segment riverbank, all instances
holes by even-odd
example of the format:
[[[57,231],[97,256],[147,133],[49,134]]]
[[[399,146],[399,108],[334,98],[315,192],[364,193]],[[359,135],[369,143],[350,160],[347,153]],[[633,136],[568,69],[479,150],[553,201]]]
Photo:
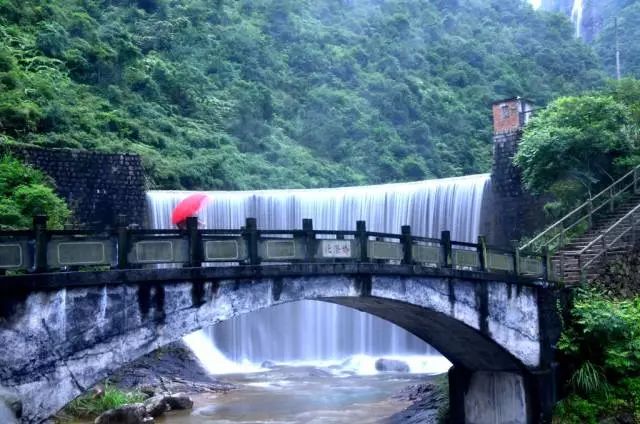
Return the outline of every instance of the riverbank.
[[[104,405],[119,406],[130,403],[143,401],[159,395],[174,394],[181,394],[187,396],[205,393],[224,393],[235,388],[232,384],[224,382],[207,373],[193,353],[182,341],[173,343],[148,354],[121,368],[117,371],[104,382],[96,385],[80,397],[81,401],[75,400],[54,417],[54,423],[92,423],[94,417],[105,410]],[[116,400],[104,398],[117,398]]]

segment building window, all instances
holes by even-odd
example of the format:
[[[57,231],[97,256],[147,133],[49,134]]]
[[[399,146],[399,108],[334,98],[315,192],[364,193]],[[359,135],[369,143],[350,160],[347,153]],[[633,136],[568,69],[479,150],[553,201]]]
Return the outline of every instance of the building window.
[[[508,104],[505,104],[501,105],[501,115],[502,119],[505,119],[510,117],[510,109]]]

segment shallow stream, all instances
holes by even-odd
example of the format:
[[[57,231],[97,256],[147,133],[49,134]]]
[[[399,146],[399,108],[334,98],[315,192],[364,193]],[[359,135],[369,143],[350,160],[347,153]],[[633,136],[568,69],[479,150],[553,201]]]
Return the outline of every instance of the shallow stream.
[[[239,389],[228,392],[193,396],[194,408],[190,411],[172,411],[156,422],[168,424],[192,424],[201,423],[234,424],[264,423],[275,424],[319,424],[346,423],[361,424],[378,423],[407,407],[411,402],[391,397],[409,385],[426,382],[435,377],[424,374],[394,373],[380,373],[372,375],[358,375],[337,366],[321,367],[299,365],[301,366],[280,366],[265,372],[226,375],[221,379],[237,385]]]

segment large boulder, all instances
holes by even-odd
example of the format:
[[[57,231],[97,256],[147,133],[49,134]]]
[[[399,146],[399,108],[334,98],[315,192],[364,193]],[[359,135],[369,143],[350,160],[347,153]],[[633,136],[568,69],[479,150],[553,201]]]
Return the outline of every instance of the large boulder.
[[[141,403],[135,403],[122,406],[105,412],[98,417],[94,422],[96,424],[144,424],[153,423],[153,418],[147,415],[146,407]]]
[[[193,402],[191,398],[184,394],[179,393],[175,394],[162,394],[151,397],[144,401],[144,406],[147,415],[156,418],[171,410],[178,410],[191,409],[193,406]]]
[[[171,409],[168,403],[166,395],[157,395],[144,400],[144,406],[148,415],[155,418],[160,416]]]
[[[375,367],[377,371],[386,372],[410,372],[410,367],[406,362],[399,360],[383,358],[379,358],[375,363]]]
[[[191,398],[185,394],[179,393],[166,396],[166,401],[169,406],[172,410],[180,410],[191,409],[193,406],[193,402]]]

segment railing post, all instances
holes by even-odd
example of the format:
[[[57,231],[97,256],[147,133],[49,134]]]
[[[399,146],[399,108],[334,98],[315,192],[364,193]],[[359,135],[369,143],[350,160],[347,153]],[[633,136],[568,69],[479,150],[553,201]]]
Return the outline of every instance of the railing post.
[[[411,232],[411,228],[408,224],[401,227],[401,241],[403,248],[403,263],[408,265],[413,264],[413,260],[412,249],[413,246]]]
[[[582,260],[582,254],[580,253],[579,252],[577,256],[578,268],[579,270],[582,274],[582,267],[583,269]]]
[[[257,223],[255,218],[247,218],[245,226],[245,233],[244,235],[247,242],[248,256],[250,265],[260,265],[260,259],[258,255],[258,238]]]
[[[48,217],[45,215],[37,215],[33,217],[33,228],[35,241],[34,270],[37,273],[46,271],[48,266],[47,261],[47,246],[48,242],[47,227],[47,221]]]
[[[189,267],[200,267],[202,260],[201,250],[200,235],[198,231],[198,217],[188,217],[186,221],[187,229],[189,240]]]
[[[315,256],[315,234],[313,230],[313,223],[312,219],[303,219],[302,225],[305,237],[305,257],[308,262],[313,261]]]
[[[543,246],[542,251],[543,275],[543,279],[548,282],[551,270],[551,262],[548,248],[547,246]]]
[[[128,240],[127,219],[126,215],[121,214],[117,216],[117,236],[118,256],[117,265],[118,269],[126,269],[128,265],[128,253],[129,245]]]
[[[519,247],[518,249],[519,244],[517,240],[512,240],[511,244],[514,248],[514,261],[513,265],[514,273],[517,276],[521,275],[520,274],[520,252]]]
[[[450,231],[446,230],[441,232],[441,244],[443,259],[443,267],[447,268],[451,268],[453,266],[452,259],[452,247]]]
[[[635,167],[633,171],[633,186],[634,194],[638,194],[638,167]]]
[[[480,266],[480,271],[485,272],[488,270],[487,262],[488,256],[486,238],[485,236],[478,236],[477,248],[478,258]]]
[[[614,205],[614,199],[613,186],[612,186],[609,191],[610,201],[610,206],[609,208],[611,213],[613,213],[615,208]]]
[[[368,237],[366,231],[366,221],[356,221],[356,230],[357,234],[356,236],[359,241],[360,245],[360,262],[368,262]]]
[[[560,223],[561,232],[560,237],[559,248],[560,248],[564,247],[565,243],[566,232],[564,227],[564,223]]]
[[[588,219],[589,227],[590,229],[593,225],[593,202],[591,196],[590,197],[588,201]]]

